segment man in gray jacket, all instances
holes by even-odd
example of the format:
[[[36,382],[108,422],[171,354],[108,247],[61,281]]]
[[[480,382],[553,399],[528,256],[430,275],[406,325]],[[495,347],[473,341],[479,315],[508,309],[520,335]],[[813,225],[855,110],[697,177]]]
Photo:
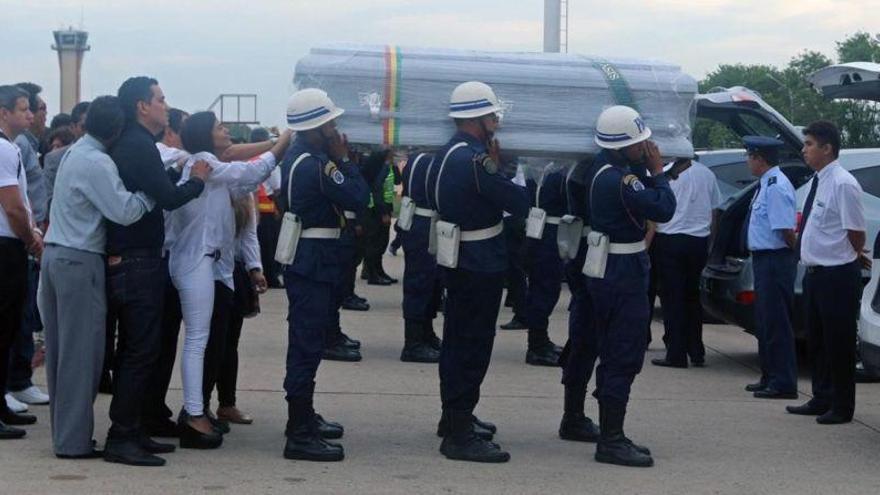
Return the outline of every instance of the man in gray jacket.
[[[47,233],[45,250],[42,258],[39,302],[46,333],[46,369],[50,398],[50,411],[54,452],[59,458],[82,458],[97,457],[102,454],[95,450],[92,438],[94,427],[93,403],[97,393],[103,362],[106,309],[105,272],[106,219],[125,226],[134,223],[154,206],[153,201],[141,193],[131,193],[125,189],[114,163],[107,153],[107,148],[119,137],[124,125],[124,115],[116,97],[104,96],[96,99],[91,105],[86,121],[86,135],[71,147],[56,178],[55,206],[50,213],[51,230]]]

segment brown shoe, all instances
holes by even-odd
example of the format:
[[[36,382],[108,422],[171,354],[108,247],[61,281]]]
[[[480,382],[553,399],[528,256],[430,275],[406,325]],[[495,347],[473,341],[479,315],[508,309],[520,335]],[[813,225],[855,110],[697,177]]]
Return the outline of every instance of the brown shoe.
[[[218,419],[228,421],[229,423],[249,425],[253,423],[253,418],[239,410],[236,406],[229,406],[227,407],[219,407],[216,414]]]

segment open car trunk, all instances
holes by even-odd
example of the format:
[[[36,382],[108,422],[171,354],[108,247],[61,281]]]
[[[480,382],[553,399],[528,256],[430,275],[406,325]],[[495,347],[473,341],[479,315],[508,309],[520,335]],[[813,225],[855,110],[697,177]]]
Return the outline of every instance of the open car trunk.
[[[696,99],[698,118],[706,118],[723,124],[740,137],[747,135],[760,135],[774,137],[783,141],[786,145],[780,155],[780,166],[795,188],[801,186],[812,176],[812,172],[802,160],[800,151],[803,144],[802,134],[780,114],[762,100],[759,95],[746,88],[736,87],[721,91],[700,95]],[[732,196],[722,207],[716,236],[711,248],[707,268],[733,277],[741,271],[744,259],[749,257],[743,230],[751,201],[757,186],[757,182],[751,184]]]

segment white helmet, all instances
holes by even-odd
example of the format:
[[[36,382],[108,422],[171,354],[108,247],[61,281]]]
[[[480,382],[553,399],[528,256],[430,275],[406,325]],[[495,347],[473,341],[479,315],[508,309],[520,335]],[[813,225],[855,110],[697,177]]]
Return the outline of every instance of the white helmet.
[[[649,139],[653,133],[647,126],[637,111],[627,106],[618,105],[605,109],[597,119],[595,142],[601,148],[617,150]]]
[[[495,113],[501,112],[502,108],[497,97],[491,87],[484,83],[476,81],[472,81],[459,84],[452,93],[450,101],[450,110],[449,117],[459,119],[464,119],[475,118]]]
[[[287,118],[288,128],[294,131],[304,131],[317,128],[326,123],[338,117],[344,113],[344,109],[338,108],[329,97],[325,91],[313,88],[298,90],[290,97],[287,107]]]

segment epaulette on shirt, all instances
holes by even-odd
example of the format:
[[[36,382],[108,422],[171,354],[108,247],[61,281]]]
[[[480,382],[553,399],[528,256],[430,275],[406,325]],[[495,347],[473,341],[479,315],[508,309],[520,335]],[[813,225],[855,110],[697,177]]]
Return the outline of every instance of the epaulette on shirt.
[[[623,183],[631,188],[636,191],[641,191],[645,189],[645,186],[641,182],[636,175],[632,174],[627,174],[623,179]]]

